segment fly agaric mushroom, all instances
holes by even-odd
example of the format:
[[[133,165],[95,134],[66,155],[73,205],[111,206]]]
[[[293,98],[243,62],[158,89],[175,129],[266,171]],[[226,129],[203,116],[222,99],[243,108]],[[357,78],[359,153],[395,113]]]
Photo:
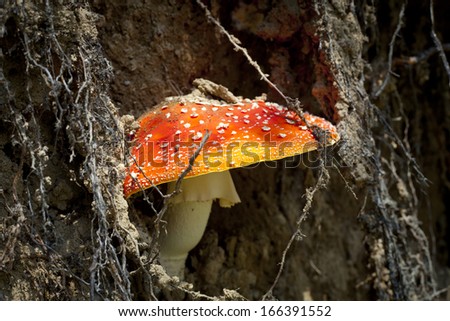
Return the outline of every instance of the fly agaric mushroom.
[[[160,261],[169,275],[176,275],[182,278],[186,259],[189,251],[197,245],[203,235],[209,216],[213,200],[218,200],[221,207],[230,207],[240,201],[228,170],[265,161],[275,160],[300,154],[317,149],[319,144],[331,145],[340,139],[336,129],[330,122],[307,113],[303,113],[302,117],[285,107],[260,100],[244,100],[234,104],[214,104],[202,102],[185,102],[173,101],[162,104],[140,118],[140,127],[135,134],[130,163],[129,172],[124,181],[124,194],[126,198],[138,192],[163,183],[169,183],[168,192],[173,192],[180,175],[186,175],[181,184],[181,193],[171,196],[164,218],[167,222],[166,233],[161,233],[160,244]],[[199,153],[190,171],[185,172],[195,152]],[[320,143],[316,135],[315,127],[326,134]],[[206,133],[210,136],[205,140]]]

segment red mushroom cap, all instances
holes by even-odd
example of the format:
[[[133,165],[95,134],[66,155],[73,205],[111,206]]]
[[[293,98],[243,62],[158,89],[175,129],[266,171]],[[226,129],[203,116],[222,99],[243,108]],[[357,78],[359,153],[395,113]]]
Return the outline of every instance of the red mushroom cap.
[[[127,197],[149,187],[176,180],[188,166],[189,160],[200,145],[205,134],[209,130],[209,136],[198,156],[191,171],[187,174],[186,178],[210,173],[223,171],[264,161],[275,160],[307,152],[318,148],[319,143],[314,130],[317,126],[327,133],[325,145],[331,145],[340,139],[334,125],[322,118],[304,112],[303,117],[307,124],[295,113],[280,105],[259,100],[245,100],[239,103],[219,105],[195,102],[173,102],[160,105],[140,118],[140,127],[136,132],[129,162],[129,173],[124,180],[124,195]]]

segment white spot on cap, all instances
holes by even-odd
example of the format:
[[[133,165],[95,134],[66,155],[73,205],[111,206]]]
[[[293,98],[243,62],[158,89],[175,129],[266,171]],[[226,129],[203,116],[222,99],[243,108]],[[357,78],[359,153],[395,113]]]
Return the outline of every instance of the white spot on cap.
[[[169,106],[165,105],[161,107],[161,111],[162,110],[168,109],[166,108]]]
[[[233,116],[233,113],[229,112],[228,113],[227,111],[226,116],[229,117]]]
[[[184,126],[186,128],[190,128],[191,124],[189,123],[185,123]]]
[[[193,113],[189,116],[192,118],[197,118],[199,115],[197,113]]]
[[[219,123],[217,127],[215,128],[219,130],[220,129],[225,129],[229,127],[229,124],[227,123],[221,123],[223,122]]]
[[[238,132],[235,131],[232,131],[231,134],[234,135]]]
[[[167,119],[170,118],[171,114],[172,113],[166,113],[166,115],[165,115]]]
[[[286,121],[287,123],[292,125],[295,124],[295,121],[291,119],[287,118],[286,117]]]
[[[279,133],[278,136],[278,137],[283,138],[285,138],[287,135],[283,133]]]
[[[202,111],[206,111],[207,109],[204,105],[201,109]]]
[[[204,121],[203,120],[199,120],[199,124],[202,124],[200,125],[204,124]]]
[[[219,129],[218,132],[220,134],[224,134],[225,132],[225,130],[223,129]],[[220,138],[223,139],[223,138],[224,137]]]
[[[250,122],[250,120],[246,119],[242,120],[245,122],[243,123],[249,124]]]
[[[181,134],[181,130],[177,130],[175,133],[175,135],[177,135]]]
[[[218,108],[217,107],[213,107],[212,110],[213,112],[214,110],[214,112],[218,110]]]
[[[267,132],[271,130],[271,128],[267,126],[263,126],[261,129],[263,130],[261,131]]]
[[[300,126],[298,127],[302,130],[307,130],[308,129],[307,126]]]
[[[181,111],[181,113],[187,113],[188,109],[187,111],[187,108],[182,108]]]
[[[192,138],[194,139],[192,140],[197,140],[203,137],[203,134],[201,132],[197,132]]]

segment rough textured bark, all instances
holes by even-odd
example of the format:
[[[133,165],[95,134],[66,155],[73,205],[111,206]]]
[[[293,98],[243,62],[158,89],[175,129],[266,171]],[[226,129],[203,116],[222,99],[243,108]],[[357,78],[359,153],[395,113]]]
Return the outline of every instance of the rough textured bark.
[[[6,1],[0,12],[1,37],[0,136],[0,298],[40,300],[87,299],[239,299],[322,300],[365,299],[400,300],[445,298],[449,279],[449,255],[450,233],[448,228],[449,164],[449,74],[446,69],[445,50],[449,50],[447,4],[435,2],[433,24],[429,3],[410,0],[406,6],[394,1],[244,1],[202,1],[227,32],[233,34],[283,94],[300,100],[304,109],[335,122],[343,139],[329,154],[315,153],[286,162],[273,162],[251,169],[238,169],[231,171],[243,203],[226,210],[215,205],[204,238],[188,257],[185,283],[167,277],[156,262],[158,248],[154,237],[159,226],[148,202],[141,196],[127,202],[122,195],[122,180],[126,173],[127,133],[135,124],[132,120],[166,97],[190,93],[194,79],[203,77],[225,86],[236,95],[251,98],[266,93],[269,100],[287,104],[215,25],[196,1],[49,1],[37,2]],[[160,208],[163,200],[151,194],[153,207]]]

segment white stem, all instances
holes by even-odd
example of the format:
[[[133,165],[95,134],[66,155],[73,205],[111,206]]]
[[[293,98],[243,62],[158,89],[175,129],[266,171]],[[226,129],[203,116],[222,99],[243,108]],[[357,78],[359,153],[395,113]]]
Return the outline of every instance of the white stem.
[[[171,203],[164,215],[164,220],[168,222],[164,230],[161,231],[160,246],[160,262],[170,276],[177,276],[183,280],[184,274],[185,261],[189,251],[193,249],[199,242],[205,230],[211,209],[212,204],[212,200],[207,201],[191,201],[179,203]]]
[[[181,193],[173,196],[169,201],[169,206],[164,216],[164,220],[168,222],[164,230],[161,231],[160,246],[160,261],[166,271],[170,275],[177,276],[183,279],[185,262],[189,251],[193,249],[199,242],[205,230],[211,209],[213,200],[218,199],[221,207],[229,207],[240,201],[230,174],[228,171],[227,171],[198,176],[193,178],[184,179],[181,184]],[[168,193],[172,193],[176,186],[176,181],[168,183]]]

